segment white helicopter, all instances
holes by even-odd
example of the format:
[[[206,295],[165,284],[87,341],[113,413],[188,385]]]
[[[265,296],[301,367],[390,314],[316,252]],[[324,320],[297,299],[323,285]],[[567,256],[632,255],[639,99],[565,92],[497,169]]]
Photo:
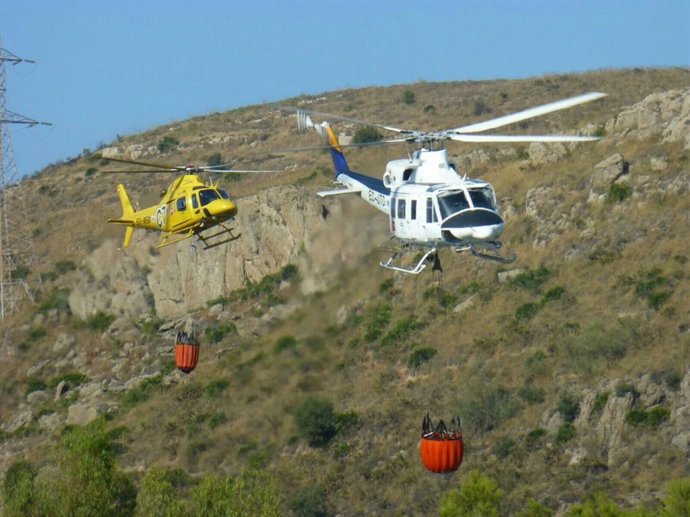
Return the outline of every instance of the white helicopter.
[[[600,138],[589,136],[550,135],[479,135],[478,133],[598,99],[607,94],[591,92],[478,123],[437,132],[407,130],[309,110],[297,110],[298,128],[302,130],[315,130],[327,143],[335,169],[335,181],[341,188],[317,193],[323,197],[346,193],[358,193],[365,201],[388,215],[392,237],[399,245],[385,248],[393,252],[391,258],[379,264],[385,268],[411,274],[420,274],[429,262],[433,262],[434,269],[439,269],[438,248],[453,247],[457,252],[468,251],[478,257],[505,263],[514,261],[515,257],[505,257],[500,254],[501,243],[498,239],[504,230],[505,223],[499,212],[493,187],[488,182],[460,175],[453,164],[448,161],[447,151],[441,144],[446,140],[465,142],[574,142],[594,141]],[[414,143],[418,147],[408,158],[389,161],[381,180],[351,170],[342,151],[342,146],[328,122],[313,123],[310,115],[369,125],[401,134],[401,138],[382,140],[377,143]],[[396,262],[402,255],[415,250],[424,250],[423,254],[412,267],[406,267]]]

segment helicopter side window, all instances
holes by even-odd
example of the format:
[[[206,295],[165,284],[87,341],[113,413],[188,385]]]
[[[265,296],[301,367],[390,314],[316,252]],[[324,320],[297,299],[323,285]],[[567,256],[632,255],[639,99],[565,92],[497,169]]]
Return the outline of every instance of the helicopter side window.
[[[191,201],[193,209],[197,209],[199,206],[197,195],[193,194],[191,196]]]
[[[437,218],[436,213],[434,209],[433,202],[433,198],[429,197],[428,199],[427,197],[426,208],[426,222],[428,223],[432,223],[437,222]]]
[[[186,202],[185,198],[179,198],[176,203],[176,210],[178,211],[182,211],[186,210]]]
[[[391,218],[395,218],[396,216],[396,210],[395,210],[397,205],[395,199],[392,199],[390,203],[390,214]]]
[[[412,200],[411,202],[410,219],[412,220],[416,220],[417,216],[416,214],[417,202],[416,200]]]
[[[463,191],[438,197],[439,206],[443,220],[458,212],[469,208],[469,205]]]
[[[398,214],[398,218],[404,219],[406,216],[406,201],[403,199],[399,199],[398,202],[398,211],[397,209]]]
[[[484,188],[480,189],[474,189],[468,191],[470,197],[475,208],[486,208],[492,210],[496,209],[492,194],[489,188]]]
[[[216,200],[220,197],[217,191],[212,189],[203,190],[199,191],[199,198],[201,206],[205,206],[211,202]]]

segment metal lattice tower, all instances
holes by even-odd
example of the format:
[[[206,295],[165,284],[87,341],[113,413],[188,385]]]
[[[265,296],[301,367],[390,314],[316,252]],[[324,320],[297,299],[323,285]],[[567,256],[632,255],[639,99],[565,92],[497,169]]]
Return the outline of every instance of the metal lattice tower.
[[[4,319],[16,309],[20,301],[26,297],[34,299],[26,279],[33,261],[33,250],[30,233],[23,227],[24,199],[23,193],[24,187],[19,181],[19,173],[15,162],[10,133],[8,129],[9,124],[22,124],[31,126],[44,123],[33,120],[8,110],[6,104],[6,64],[34,63],[33,61],[21,58],[4,49],[0,37],[0,319]]]

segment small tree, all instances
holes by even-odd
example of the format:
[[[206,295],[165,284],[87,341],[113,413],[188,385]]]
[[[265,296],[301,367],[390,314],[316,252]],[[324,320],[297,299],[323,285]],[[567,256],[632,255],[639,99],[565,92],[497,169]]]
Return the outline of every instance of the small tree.
[[[667,485],[667,496],[662,500],[658,513],[660,517],[690,516],[690,476],[672,481]]]
[[[141,487],[137,496],[136,505],[135,517],[180,517],[184,514],[182,504],[176,497],[176,491],[168,473],[164,470],[156,468],[151,468],[143,478]]]
[[[327,444],[336,434],[336,417],[333,409],[333,405],[329,400],[313,397],[309,397],[295,409],[295,419],[301,434],[307,438],[311,446],[322,446]]]
[[[288,505],[289,509],[293,511],[297,517],[326,517],[328,514],[326,504],[326,493],[320,486],[314,485],[309,485],[302,488],[295,493],[290,500]]]
[[[49,472],[39,474],[36,481],[38,505],[42,515],[97,517],[98,516],[131,516],[134,509],[136,494],[132,483],[129,477],[116,469],[115,456],[118,446],[115,440],[115,435],[107,430],[104,418],[100,418],[85,427],[68,428],[61,437],[56,468]]]
[[[404,103],[410,105],[415,103],[416,101],[416,97],[414,92],[410,90],[406,90],[403,94],[402,99]]]
[[[34,482],[37,472],[35,468],[29,463],[25,461],[19,461],[11,465],[6,472],[3,488],[4,510],[5,517],[22,517],[35,514],[35,503]]]
[[[442,500],[439,513],[441,517],[468,517],[472,516],[495,517],[499,515],[503,493],[492,479],[477,471],[471,471],[459,490],[453,489],[446,493]]]

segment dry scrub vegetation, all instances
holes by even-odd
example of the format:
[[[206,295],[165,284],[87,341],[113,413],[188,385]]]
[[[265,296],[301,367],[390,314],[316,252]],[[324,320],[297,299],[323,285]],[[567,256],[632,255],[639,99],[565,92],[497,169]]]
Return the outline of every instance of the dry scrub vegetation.
[[[444,511],[454,516],[452,489],[488,482],[476,470],[500,488],[500,515],[515,515],[531,506],[535,516],[576,504],[658,507],[670,481],[689,476],[687,459],[670,441],[671,431],[663,414],[636,413],[623,425],[616,460],[611,462],[597,435],[597,424],[607,400],[626,397],[645,374],[674,394],[690,363],[689,193],[645,192],[638,182],[612,202],[587,204],[592,166],[618,151],[631,163],[634,177],[650,176],[661,185],[689,172],[690,154],[679,144],[661,144],[655,139],[637,141],[605,139],[575,148],[566,158],[548,165],[531,166],[518,149],[514,158],[492,160],[469,172],[489,180],[515,215],[508,217],[503,247],[519,259],[509,267],[443,251],[443,272],[404,278],[379,269],[377,250],[347,271],[324,293],[302,295],[298,276],[276,286],[229,294],[220,316],[204,308],[191,316],[218,333],[207,335],[198,369],[178,383],[165,384],[172,359],[161,358],[162,374],[121,395],[106,427],[121,429],[117,462],[138,489],[153,467],[186,474],[175,482],[187,494],[205,474],[234,477],[256,471],[270,477],[276,492],[261,493],[285,515],[429,515]],[[539,119],[515,130],[538,133],[577,130],[590,123],[601,124],[652,92],[688,86],[689,70],[604,71],[510,81],[427,83],[344,91],[286,100],[285,105],[306,104],[309,108],[408,128],[439,129],[461,125],[587,91],[611,93],[601,101]],[[33,212],[26,224],[36,237],[37,261],[30,275],[44,279],[40,302],[65,313],[56,327],[34,325],[37,306],[28,307],[7,322],[25,346],[1,380],[0,415],[10,415],[26,395],[26,369],[39,362],[60,331],[74,334],[81,345],[99,350],[123,344],[102,339],[101,322],[76,322],[60,304],[59,291],[73,285],[79,275],[65,261],[78,265],[105,238],[121,239],[121,230],[100,223],[120,210],[114,187],[122,179],[97,174],[104,164],[85,155],[50,167],[25,182],[43,209]],[[107,147],[157,146],[166,135],[179,142],[158,156],[141,156],[144,160],[202,164],[217,153],[234,167],[291,168],[283,173],[221,180],[239,198],[277,184],[299,184],[312,191],[330,184],[328,157],[322,153],[278,154],[269,151],[313,144],[313,139],[296,134],[293,118],[272,106],[261,105],[196,118],[120,139]],[[459,472],[451,476],[431,475],[420,465],[417,450],[421,420],[428,411],[436,418],[463,417],[467,455]],[[536,187],[553,187],[558,201],[548,221],[563,215],[573,223],[535,247],[542,223],[524,213],[527,193]],[[266,313],[270,306],[295,301],[299,309],[253,337],[241,337],[233,326],[237,318]],[[351,150],[350,167],[377,175],[402,149]],[[129,186],[142,205],[153,201],[169,179],[138,176]],[[44,442],[35,425],[24,434],[41,445],[25,453],[26,460],[39,467],[50,460],[55,441]],[[581,404],[588,394],[593,398],[591,420],[577,424]],[[153,327],[144,336],[159,347],[170,342]],[[669,168],[652,172],[649,163],[653,156],[664,156]],[[521,274],[500,282],[498,274],[516,267]],[[449,153],[459,157],[475,148],[457,145]]]

